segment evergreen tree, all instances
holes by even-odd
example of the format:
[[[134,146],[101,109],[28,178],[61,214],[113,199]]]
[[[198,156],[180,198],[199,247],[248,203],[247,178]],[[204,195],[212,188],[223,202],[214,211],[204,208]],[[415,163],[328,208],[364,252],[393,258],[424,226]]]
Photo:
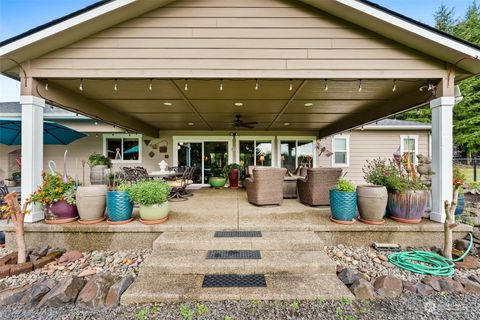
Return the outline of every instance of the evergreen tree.
[[[472,152],[480,152],[480,76],[477,75],[460,83],[460,88],[464,99],[454,107],[454,126],[453,130],[454,138],[454,143],[460,147],[471,157]],[[454,16],[454,9],[450,9],[442,4],[434,15],[436,23],[435,25],[438,29],[475,44],[480,45],[480,9],[475,0],[467,11],[464,18],[458,20]],[[416,111],[410,111],[399,115],[399,119],[424,122],[431,122],[431,109],[427,106]]]

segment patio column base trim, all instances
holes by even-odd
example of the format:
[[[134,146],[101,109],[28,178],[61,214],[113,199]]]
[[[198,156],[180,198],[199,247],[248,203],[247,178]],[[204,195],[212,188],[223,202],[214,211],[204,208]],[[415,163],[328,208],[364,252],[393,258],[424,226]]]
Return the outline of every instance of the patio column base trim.
[[[455,102],[454,97],[440,97],[431,101],[430,105],[432,112],[432,170],[436,173],[432,177],[432,210],[430,216],[430,220],[443,223],[446,217],[444,211],[444,201],[452,201],[453,185],[452,187],[453,175],[453,109]]]
[[[43,116],[45,104],[45,100],[34,96],[25,95],[20,97],[20,102],[22,106],[22,142],[21,146],[22,154],[21,196],[22,205],[29,195],[34,192],[41,183],[41,173],[43,169]],[[44,219],[44,215],[43,211],[39,205],[32,205],[30,209],[31,213],[25,216],[25,222],[36,222]]]

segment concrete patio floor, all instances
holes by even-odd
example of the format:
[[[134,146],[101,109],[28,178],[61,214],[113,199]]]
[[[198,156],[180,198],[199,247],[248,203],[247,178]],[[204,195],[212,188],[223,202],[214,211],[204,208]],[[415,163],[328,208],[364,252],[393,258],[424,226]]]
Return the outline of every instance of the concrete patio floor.
[[[369,225],[358,222],[349,226],[340,225],[330,222],[330,207],[313,207],[305,205],[294,199],[285,199],[281,206],[267,206],[259,207],[248,203],[245,189],[218,189],[204,188],[190,191],[195,195],[182,202],[170,202],[170,213],[168,221],[159,225],[144,225],[137,221],[128,224],[111,226],[104,222],[93,225],[82,225],[76,222],[60,225],[48,225],[43,222],[26,224],[25,229],[28,233],[27,242],[34,244],[55,241],[59,241],[69,247],[81,247],[85,249],[149,248],[153,242],[163,231],[207,231],[230,230],[252,230],[285,232],[286,231],[314,231],[329,245],[341,243],[348,245],[370,245],[373,241],[397,243],[407,246],[424,245],[422,246],[441,245],[443,237],[443,225],[426,219],[419,224],[404,224],[385,218],[385,225]],[[0,223],[0,229],[6,232],[7,247],[14,247],[14,227],[3,219]],[[472,228],[463,224],[454,229],[456,238],[465,236]]]

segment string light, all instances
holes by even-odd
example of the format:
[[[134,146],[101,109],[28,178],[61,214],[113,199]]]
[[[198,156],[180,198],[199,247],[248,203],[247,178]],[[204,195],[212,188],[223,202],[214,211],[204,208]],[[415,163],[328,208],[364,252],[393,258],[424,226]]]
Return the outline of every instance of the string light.
[[[97,126],[98,124],[97,120],[96,122],[95,120],[94,125]]]
[[[97,137],[99,137],[98,133],[95,133],[95,137],[99,138]]]
[[[325,80],[325,82],[324,91],[328,91],[329,90],[328,81],[329,80]]]
[[[83,91],[83,78],[80,79],[79,90],[82,91]]]
[[[289,86],[289,91],[292,91],[293,89],[292,79],[291,81],[290,79]]]
[[[49,87],[48,78],[45,83],[45,90],[48,91],[49,89]]]
[[[429,80],[428,85],[428,91],[433,91],[434,89],[434,87],[431,81],[432,80]]]
[[[362,84],[362,80],[359,80],[358,92],[361,92],[363,89]]]
[[[152,79],[150,79],[149,82],[149,91],[152,91],[153,90]]]
[[[114,91],[118,91],[117,83],[117,79],[115,79],[114,86]]]
[[[184,88],[185,91],[188,91],[188,79],[185,79],[185,83]]]
[[[54,110],[54,106],[50,106],[50,110],[53,111]]]
[[[255,89],[257,92],[259,88],[259,84],[257,79],[255,85]]]
[[[223,80],[222,78],[220,82],[220,86],[219,90],[222,91],[223,91]]]
[[[394,80],[393,83],[392,92],[395,92],[397,89],[397,85],[396,84],[397,80]]]

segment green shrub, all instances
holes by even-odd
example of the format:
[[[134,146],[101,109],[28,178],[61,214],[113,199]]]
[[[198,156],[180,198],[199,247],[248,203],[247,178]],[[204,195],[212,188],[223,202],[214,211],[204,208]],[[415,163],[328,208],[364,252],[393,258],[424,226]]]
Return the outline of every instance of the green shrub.
[[[95,152],[89,156],[88,161],[89,166],[91,167],[99,165],[105,165],[109,167],[111,167],[112,164],[110,159],[102,155]]]
[[[228,178],[232,170],[236,169],[241,170],[242,167],[238,164],[236,163],[232,163],[227,165],[226,165],[223,170],[226,177]]]
[[[355,186],[349,181],[345,179],[342,178],[338,180],[335,187],[336,190],[344,192],[355,192]]]
[[[146,206],[150,206],[158,204],[162,204],[168,201],[168,197],[172,188],[163,180],[146,180],[144,181],[140,181],[130,187],[128,192],[132,201],[140,205]]]

